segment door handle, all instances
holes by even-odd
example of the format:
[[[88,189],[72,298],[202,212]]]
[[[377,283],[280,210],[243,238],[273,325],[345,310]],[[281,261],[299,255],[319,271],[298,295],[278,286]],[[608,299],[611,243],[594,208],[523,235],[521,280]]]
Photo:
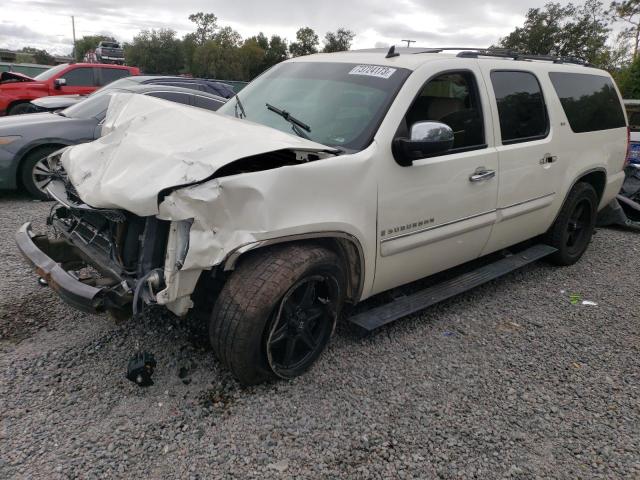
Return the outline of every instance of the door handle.
[[[469,178],[469,181],[473,182],[477,182],[487,180],[495,177],[496,172],[493,170],[488,170],[483,167],[479,167]]]
[[[543,156],[539,163],[542,165],[544,165],[556,162],[557,160],[557,156],[552,156],[552,155],[548,153]]]

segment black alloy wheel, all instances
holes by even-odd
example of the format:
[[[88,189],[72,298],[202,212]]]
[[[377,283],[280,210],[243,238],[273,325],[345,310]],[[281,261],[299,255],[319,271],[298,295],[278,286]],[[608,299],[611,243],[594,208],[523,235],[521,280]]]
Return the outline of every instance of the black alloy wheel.
[[[268,364],[276,375],[282,378],[292,378],[299,375],[308,369],[324,349],[334,329],[339,299],[340,288],[337,279],[329,274],[310,276],[302,279],[291,287],[284,295],[274,315],[266,342]]]

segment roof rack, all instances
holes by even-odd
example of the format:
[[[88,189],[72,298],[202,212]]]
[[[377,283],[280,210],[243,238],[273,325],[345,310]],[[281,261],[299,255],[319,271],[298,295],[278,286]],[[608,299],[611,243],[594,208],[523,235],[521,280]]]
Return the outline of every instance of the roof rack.
[[[521,53],[515,50],[509,49],[490,48],[488,49],[465,49],[458,54],[457,57],[472,58],[477,58],[480,56],[489,56],[507,58],[511,58],[514,60],[530,60],[549,61],[559,65],[565,63],[586,66],[590,66],[589,62],[581,58],[570,56],[538,55]]]
[[[585,60],[577,57],[571,56],[539,55],[529,54],[518,52],[517,50],[505,48],[482,48],[450,47],[436,47],[432,48],[426,48],[410,53],[414,54],[435,53],[440,53],[444,51],[460,51],[456,56],[464,58],[477,58],[480,56],[485,56],[505,58],[509,58],[515,60],[529,60],[550,61],[557,64],[573,64],[587,66],[592,66]],[[397,55],[399,53],[393,52]]]

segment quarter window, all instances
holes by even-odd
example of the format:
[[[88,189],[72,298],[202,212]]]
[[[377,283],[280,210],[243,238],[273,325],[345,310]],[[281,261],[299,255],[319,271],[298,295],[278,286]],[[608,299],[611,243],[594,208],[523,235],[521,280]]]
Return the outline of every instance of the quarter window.
[[[453,72],[441,74],[430,80],[424,87],[405,116],[406,125],[400,127],[410,130],[411,126],[418,122],[425,121],[437,121],[447,124],[454,132],[454,145],[447,153],[453,153],[462,149],[466,150],[485,147],[484,125],[482,119],[481,106],[475,79],[471,72]]]
[[[96,81],[95,83],[93,68],[85,67],[80,67],[65,73],[61,78],[64,78],[66,81],[66,86],[96,86]]]
[[[620,101],[612,80],[607,76],[576,73],[568,73],[550,72],[550,79],[559,98],[573,132],[579,133],[625,127],[625,120]]]
[[[490,74],[497,103],[501,133],[502,143],[507,144],[534,140],[546,137],[549,127],[546,108],[540,85],[537,79],[532,73],[519,71],[495,71]]]

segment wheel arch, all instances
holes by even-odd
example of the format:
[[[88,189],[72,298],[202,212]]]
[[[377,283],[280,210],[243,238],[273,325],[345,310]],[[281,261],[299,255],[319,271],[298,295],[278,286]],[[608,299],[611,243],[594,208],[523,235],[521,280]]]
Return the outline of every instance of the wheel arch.
[[[336,253],[340,258],[347,273],[347,301],[351,303],[357,303],[362,295],[365,277],[365,262],[364,251],[360,242],[356,237],[344,232],[316,232],[287,236],[256,242],[238,247],[227,256],[221,265],[225,271],[233,271],[241,259],[250,252],[255,253],[274,245],[293,244],[319,244]]]
[[[564,208],[571,192],[578,183],[583,182],[587,183],[594,188],[598,197],[598,202],[601,201],[606,186],[607,176],[606,169],[599,167],[595,168],[589,169],[578,174],[571,184],[569,188],[567,189],[560,207],[554,216],[549,228],[554,224]]]

